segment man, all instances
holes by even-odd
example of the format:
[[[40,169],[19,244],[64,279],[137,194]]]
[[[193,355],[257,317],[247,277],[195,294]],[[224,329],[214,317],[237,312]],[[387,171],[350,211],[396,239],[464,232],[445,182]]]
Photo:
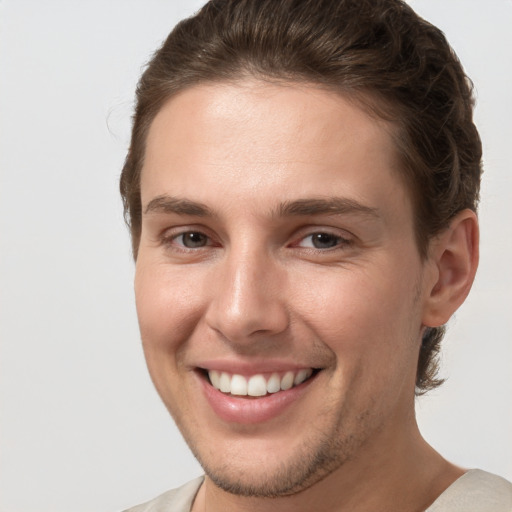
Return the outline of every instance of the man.
[[[330,511],[511,510],[512,485],[493,474],[456,467],[432,449],[420,435],[414,416],[414,396],[440,385],[435,363],[444,325],[470,292],[478,261],[478,226],[476,214],[481,170],[481,143],[472,120],[472,92],[467,78],[441,32],[424,21],[400,0],[212,0],[194,17],[180,23],[153,58],[139,83],[131,146],[121,178],[121,189],[131,230],[136,267],[135,290],[140,329],[148,367],[155,386],[205,472],[205,476],[132,511],[202,511],[259,510]]]

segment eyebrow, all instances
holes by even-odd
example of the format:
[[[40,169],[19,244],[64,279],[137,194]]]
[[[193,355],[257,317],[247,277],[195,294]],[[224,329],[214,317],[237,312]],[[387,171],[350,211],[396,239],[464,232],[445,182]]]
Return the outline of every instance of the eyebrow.
[[[152,212],[173,213],[183,215],[198,216],[202,217],[209,216],[213,216],[212,210],[207,206],[201,203],[184,199],[173,197],[166,195],[162,195],[154,198],[149,202],[144,210],[145,214]]]
[[[339,197],[328,197],[330,198],[308,199],[302,199],[291,201],[286,201],[279,206],[277,213],[278,216],[296,216],[319,215],[341,215],[354,214],[369,217],[378,218],[380,217],[378,209],[364,205],[352,199]]]
[[[357,215],[365,217],[376,218],[380,217],[378,209],[364,205],[352,199],[340,197],[329,197],[327,198],[309,198],[283,202],[272,213],[273,217],[305,216],[318,215]],[[174,197],[167,195],[162,195],[154,198],[145,206],[144,213],[146,214],[151,212],[205,217],[209,216],[211,217],[215,216],[215,212],[210,208],[202,203],[181,198]]]

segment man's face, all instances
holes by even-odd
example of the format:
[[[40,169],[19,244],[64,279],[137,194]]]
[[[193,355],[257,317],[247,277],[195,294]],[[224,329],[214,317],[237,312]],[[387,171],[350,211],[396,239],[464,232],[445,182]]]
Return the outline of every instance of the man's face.
[[[412,209],[408,194],[399,176],[389,129],[341,96],[311,86],[275,85],[254,80],[235,84],[209,84],[188,89],[169,101],[155,118],[149,133],[141,184],[143,219],[135,286],[139,322],[147,363],[155,386],[208,475],[218,486],[236,493],[274,496],[292,493],[313,484],[349,460],[379,461],[397,447],[413,422],[414,387],[425,292],[425,272],[415,244]]]

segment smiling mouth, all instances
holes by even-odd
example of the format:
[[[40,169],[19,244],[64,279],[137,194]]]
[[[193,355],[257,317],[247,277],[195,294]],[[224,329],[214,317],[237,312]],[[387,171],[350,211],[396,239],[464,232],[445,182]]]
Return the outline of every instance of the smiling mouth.
[[[211,385],[219,391],[225,394],[235,396],[262,397],[288,390],[301,384],[307,381],[320,371],[312,368],[304,368],[294,371],[289,371],[282,373],[274,373],[266,375],[262,374],[256,374],[251,376],[247,376],[214,370],[204,370],[207,376]]]

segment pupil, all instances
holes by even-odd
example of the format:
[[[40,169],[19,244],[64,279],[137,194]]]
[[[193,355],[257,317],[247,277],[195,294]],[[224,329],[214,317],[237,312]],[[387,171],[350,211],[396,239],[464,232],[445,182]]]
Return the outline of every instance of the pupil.
[[[313,245],[317,248],[330,248],[336,246],[338,242],[338,238],[333,235],[325,233],[318,233],[313,235],[312,239]]]
[[[183,235],[183,242],[186,247],[190,248],[203,247],[206,243],[206,238],[204,234],[194,232],[190,232]]]

